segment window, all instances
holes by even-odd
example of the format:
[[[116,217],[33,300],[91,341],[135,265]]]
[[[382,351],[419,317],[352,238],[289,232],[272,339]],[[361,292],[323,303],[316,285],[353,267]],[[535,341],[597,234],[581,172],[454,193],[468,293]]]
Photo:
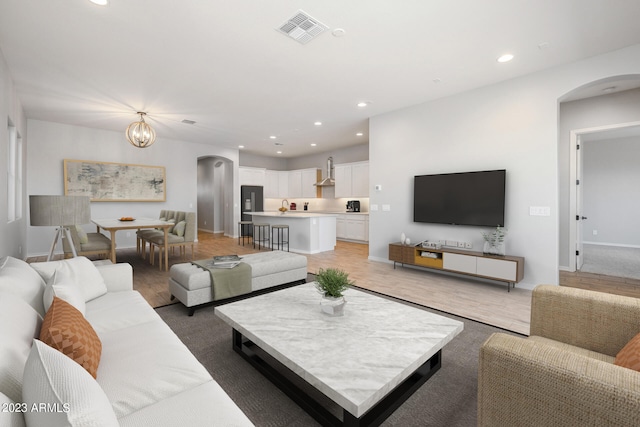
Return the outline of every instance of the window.
[[[19,135],[15,127],[10,120],[8,126],[8,138],[9,142],[8,146],[7,189],[7,214],[9,222],[22,218],[22,139]]]

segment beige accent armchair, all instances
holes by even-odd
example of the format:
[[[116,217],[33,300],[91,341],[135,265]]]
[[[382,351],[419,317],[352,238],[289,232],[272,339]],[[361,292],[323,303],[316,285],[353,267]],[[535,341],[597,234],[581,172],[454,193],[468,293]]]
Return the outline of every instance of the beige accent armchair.
[[[560,286],[540,285],[532,293],[531,336],[527,338],[499,333],[494,334],[481,346],[478,376],[478,426],[533,426],[537,427],[580,426],[640,426],[640,372],[614,365],[615,356],[640,330],[640,299]]]

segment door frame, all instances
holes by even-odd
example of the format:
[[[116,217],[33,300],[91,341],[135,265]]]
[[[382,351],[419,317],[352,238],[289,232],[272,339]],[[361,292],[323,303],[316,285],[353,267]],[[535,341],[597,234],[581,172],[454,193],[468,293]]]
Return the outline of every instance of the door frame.
[[[640,126],[640,121],[606,125],[587,128],[570,130],[570,160],[569,177],[570,181],[569,192],[569,221],[571,221],[569,228],[569,271],[575,272],[577,267],[577,257],[576,252],[582,245],[579,229],[581,226],[581,220],[576,219],[578,214],[582,216],[585,212],[578,212],[578,192],[577,181],[582,179],[581,175],[583,171],[578,167],[579,159],[578,144],[581,140],[581,136],[589,134],[604,132],[629,127],[635,127]]]

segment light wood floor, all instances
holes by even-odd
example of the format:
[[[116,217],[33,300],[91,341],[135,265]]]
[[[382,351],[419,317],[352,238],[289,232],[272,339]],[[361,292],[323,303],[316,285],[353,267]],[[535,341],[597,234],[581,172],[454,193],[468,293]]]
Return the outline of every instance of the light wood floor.
[[[637,298],[640,298],[640,280],[610,276],[592,273],[570,272],[560,271],[560,283],[561,285],[615,294]]]
[[[336,250],[307,256],[309,272],[315,273],[321,268],[335,267],[345,270],[357,286],[450,313],[527,335],[529,330],[531,290],[516,287],[507,293],[506,285],[494,282],[490,283],[457,275],[451,275],[397,265],[394,270],[393,264],[368,260],[368,245],[338,241]],[[134,287],[155,307],[171,303],[167,284],[169,273],[159,270],[137,256],[134,249],[118,249],[118,262],[130,262],[134,267]],[[560,285],[570,286],[636,297],[640,298],[640,281],[592,274],[560,272]],[[238,245],[238,240],[220,235],[200,232],[194,250],[193,259],[204,259],[216,255],[257,253],[252,245]],[[170,265],[185,261],[175,253],[170,258]],[[31,258],[28,262],[44,260],[39,258]]]
[[[516,288],[509,292],[504,284],[488,283],[442,274],[398,266],[394,269],[393,264],[368,260],[368,245],[338,241],[336,250],[307,256],[309,273],[317,273],[320,268],[334,267],[345,270],[357,286],[443,311],[525,334],[529,333],[530,303],[530,290]],[[243,254],[256,252],[251,245],[241,246],[236,239],[200,232],[196,246],[194,258],[201,259],[224,254]],[[153,306],[162,305],[158,297],[168,298],[166,279],[158,284],[156,275],[151,281],[134,275],[134,282],[137,289],[151,300]],[[184,262],[177,256],[173,256],[169,263]]]

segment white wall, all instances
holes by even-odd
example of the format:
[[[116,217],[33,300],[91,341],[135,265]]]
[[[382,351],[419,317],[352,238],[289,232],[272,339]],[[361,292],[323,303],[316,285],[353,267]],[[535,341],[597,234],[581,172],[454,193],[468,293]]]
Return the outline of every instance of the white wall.
[[[288,159],[287,164],[287,170],[292,170],[310,168],[318,168],[322,170],[323,177],[326,176],[327,161],[328,157],[332,157],[335,164],[350,163],[352,162],[365,161],[369,159],[369,146],[366,142],[361,144],[324,152]]]
[[[143,149],[134,147],[125,140],[124,132],[118,132],[33,120],[28,120],[30,142],[27,152],[27,190],[29,195],[64,193],[63,170],[63,159],[74,159],[161,166],[166,167],[167,193],[166,202],[91,202],[92,218],[118,218],[122,216],[147,217],[157,217],[161,209],[183,210],[197,212],[197,162],[200,157],[216,156],[228,159],[233,166],[232,182],[238,182],[238,151],[211,145],[164,139],[161,134],[153,146]],[[54,234],[54,228],[28,226],[28,256],[47,254]],[[233,217],[238,219],[239,185],[230,185],[228,200],[232,200]],[[129,238],[123,230],[117,234],[117,247],[135,247],[135,233],[131,232]],[[228,220],[225,231],[233,235],[232,220]],[[87,225],[85,229],[93,231],[94,227]]]
[[[27,132],[27,123],[21,104],[16,95],[12,79],[3,56],[0,51],[0,174],[0,212],[0,257],[9,256],[24,259],[26,252],[26,225],[28,221],[28,212],[26,208],[26,184],[26,149],[28,145]],[[12,123],[22,140],[22,168],[23,172],[22,177],[23,186],[22,195],[22,217],[8,222],[8,195],[7,190],[9,134],[7,124]]]
[[[398,241],[403,231],[414,241],[426,239],[447,239],[471,241],[475,250],[480,250],[482,241],[479,227],[418,224],[412,222],[412,179],[413,175],[506,168],[507,172],[506,207],[506,225],[509,229],[507,253],[525,257],[525,276],[522,285],[530,288],[540,283],[558,284],[558,106],[560,97],[576,88],[599,79],[630,73],[640,68],[640,44],[626,49],[427,103],[371,118],[370,123],[370,186],[382,185],[382,192],[372,191],[370,199],[370,259],[388,260],[388,243]],[[529,215],[530,206],[549,206],[551,214],[547,217]],[[382,205],[389,205],[390,211],[382,211]]]
[[[638,224],[640,217],[640,136],[607,140],[582,142],[584,171],[582,176],[583,194],[583,207],[582,214],[589,219],[583,221],[584,242],[601,244],[640,247],[640,228]],[[592,234],[595,229],[598,235]]]
[[[262,156],[240,151],[240,166],[265,168],[272,170],[293,170],[311,168],[320,168],[323,172],[323,178],[326,173],[327,158],[331,156],[336,164],[363,161],[369,160],[369,147],[367,141],[360,144],[329,151],[324,151],[313,154],[291,158],[281,158],[269,156]]]
[[[239,156],[239,162],[240,166],[251,167],[255,167],[264,168],[272,170],[287,170],[287,158],[280,158],[269,156],[263,156],[245,152],[240,149]]]

